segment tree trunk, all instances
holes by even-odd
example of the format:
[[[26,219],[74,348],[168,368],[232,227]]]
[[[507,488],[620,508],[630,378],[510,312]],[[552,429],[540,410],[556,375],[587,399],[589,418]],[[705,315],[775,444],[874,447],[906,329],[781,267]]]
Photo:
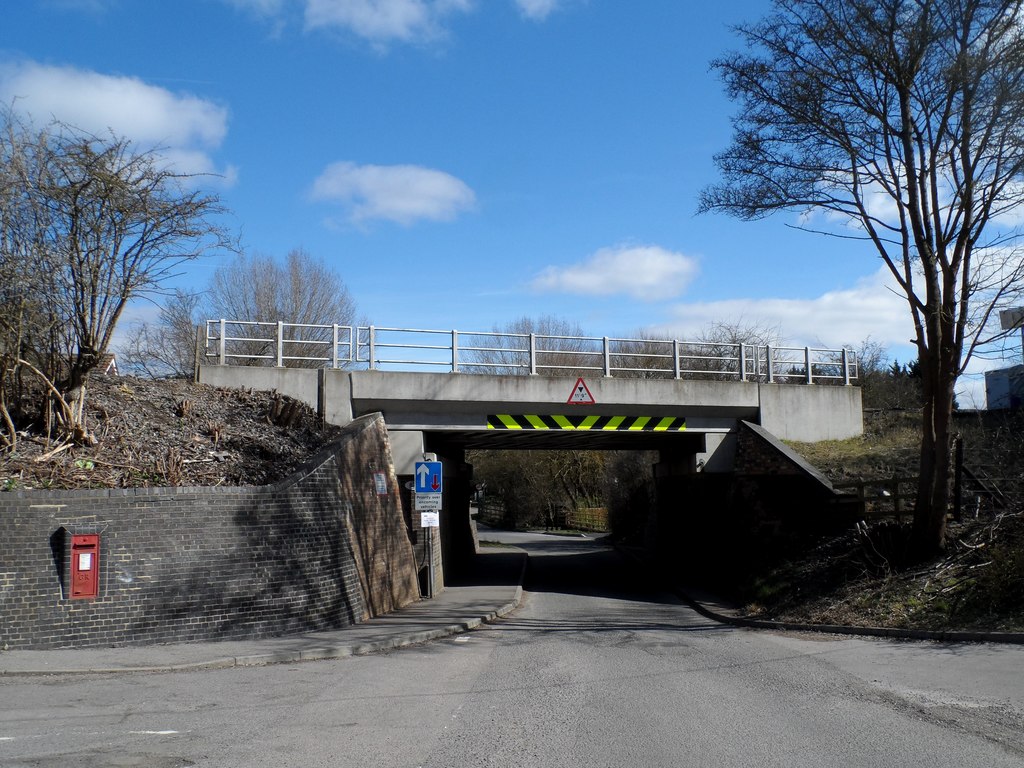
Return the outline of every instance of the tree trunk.
[[[922,371],[924,402],[922,413],[922,435],[919,470],[919,480],[910,548],[913,560],[923,560],[933,556],[945,549],[946,521],[951,494],[950,481],[952,476],[951,425],[954,396],[954,378],[944,375],[936,361],[928,362],[940,370]]]

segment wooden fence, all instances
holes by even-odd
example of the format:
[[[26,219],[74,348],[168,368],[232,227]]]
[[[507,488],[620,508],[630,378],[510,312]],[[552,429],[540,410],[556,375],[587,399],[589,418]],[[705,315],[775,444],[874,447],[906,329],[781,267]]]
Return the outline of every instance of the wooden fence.
[[[608,513],[606,508],[602,507],[591,507],[566,511],[565,528],[572,530],[581,530],[599,532],[608,531]]]
[[[859,519],[872,519],[894,517],[899,523],[903,516],[913,516],[918,477],[894,476],[888,479],[863,480],[832,484],[833,488],[840,493],[840,504],[848,497],[857,501]],[[1006,495],[1001,489],[1002,479],[992,476],[982,467],[968,467],[962,463],[962,456],[958,455],[952,480],[950,515],[956,520],[961,520],[964,515],[977,517],[984,505],[993,508],[1006,508],[1008,501]],[[846,494],[842,491],[853,491]]]
[[[912,515],[917,482],[917,477],[903,477],[895,476],[887,479],[863,480],[832,484],[836,491],[854,491],[848,495],[855,498],[859,508],[859,517],[863,519],[894,517],[899,523],[904,515]]]

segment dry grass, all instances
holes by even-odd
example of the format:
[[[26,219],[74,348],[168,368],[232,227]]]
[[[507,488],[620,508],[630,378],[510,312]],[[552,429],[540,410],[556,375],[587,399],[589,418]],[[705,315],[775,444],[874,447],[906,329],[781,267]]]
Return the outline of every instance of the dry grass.
[[[920,414],[916,412],[900,411],[870,413],[865,415],[865,430],[862,436],[840,441],[825,441],[817,443],[791,443],[792,447],[814,465],[823,471],[834,481],[849,479],[890,477],[894,474],[912,475],[916,473],[916,464],[920,441]]]
[[[1022,497],[1024,418],[1021,414],[964,415],[958,416],[957,427],[965,439],[967,466],[986,467],[1006,496],[1002,507],[981,496],[977,505],[969,504],[963,521],[950,521],[947,551],[931,562],[901,568],[900,561],[910,527],[890,521],[847,531],[819,541],[805,551],[752,577],[740,591],[749,616],[799,622],[930,629],[967,629],[997,631],[1024,631],[1024,501]],[[866,420],[866,434],[860,438],[793,447],[834,481],[881,478],[914,474],[919,441],[915,413],[871,414]]]
[[[49,442],[44,434],[26,425],[15,450],[0,452],[0,491],[43,489],[72,489],[174,486],[255,485],[276,482],[294,471],[341,432],[337,427],[322,427],[314,411],[289,400],[289,417],[282,421],[282,399],[271,393],[242,390],[222,390],[185,381],[95,376],[90,379],[87,403],[87,422],[99,443],[85,447]]]

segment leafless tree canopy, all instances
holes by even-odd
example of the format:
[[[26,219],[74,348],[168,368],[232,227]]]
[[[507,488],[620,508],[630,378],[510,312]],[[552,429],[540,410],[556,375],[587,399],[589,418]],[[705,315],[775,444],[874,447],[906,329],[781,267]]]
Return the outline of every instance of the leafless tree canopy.
[[[544,315],[537,318],[523,317],[496,327],[491,335],[467,336],[464,340],[464,348],[471,350],[472,365],[476,371],[504,375],[526,375],[530,373],[530,336],[534,336],[537,371],[540,375],[555,376],[583,375],[602,366],[601,344],[586,340],[586,335],[578,323],[551,315]]]
[[[290,251],[283,264],[266,254],[239,255],[230,263],[217,269],[211,282],[209,296],[210,308],[219,311],[219,316],[238,320],[339,323],[354,316],[354,307],[347,290],[336,273],[301,248]]]
[[[283,264],[268,255],[240,255],[232,262],[216,270],[211,281],[206,309],[209,317],[274,323],[278,321],[316,325],[336,325],[354,326],[357,322],[355,301],[338,273],[303,249],[294,249],[288,253]],[[292,337],[300,340],[289,344],[285,354],[292,357],[322,357],[329,354],[330,329],[292,329]],[[249,351],[254,355],[269,354],[274,344],[253,342]],[[302,360],[290,360],[285,364],[301,366]],[[309,361],[309,365],[323,364]]]
[[[38,129],[22,121],[9,108],[0,112],[0,274],[4,277],[2,293],[0,401],[7,445],[16,440],[17,403],[26,371],[44,382],[54,405],[58,427],[76,440],[89,439],[83,420],[85,377],[106,352],[127,301],[157,290],[181,263],[197,258],[209,249],[229,245],[224,231],[211,220],[222,209],[217,198],[195,189],[191,180],[174,173],[155,152],[137,151],[128,140],[116,136],[98,137],[59,123]]]
[[[1023,271],[1018,230],[1012,223],[1024,202],[1024,18],[1021,0],[775,0],[773,13],[760,22],[737,28],[748,49],[713,62],[738,108],[733,144],[716,158],[724,180],[703,192],[701,207],[753,220],[781,210],[822,211],[819,230],[866,240],[887,265],[905,295],[914,326],[924,398],[923,441],[913,544],[923,553],[943,547],[949,488],[949,426],[955,381],[977,346],[991,340],[992,311],[1019,298]],[[836,216],[849,224],[847,229],[828,228]]]
[[[686,341],[666,340],[665,335],[642,329],[633,332],[630,339],[615,340],[612,351],[613,364],[622,371],[616,374],[628,378],[663,379],[675,377],[676,358],[687,379],[738,381],[741,377],[740,370],[743,361],[739,345],[747,345],[750,356],[756,354],[756,348],[779,345],[779,332],[774,328],[739,318],[711,322]],[[756,363],[752,356],[746,363],[746,375],[750,380],[757,377]]]
[[[300,248],[289,253],[283,263],[268,255],[237,254],[231,261],[215,271],[208,286],[198,294],[178,291],[164,302],[157,322],[136,324],[121,349],[121,357],[134,371],[153,376],[193,374],[197,325],[208,319],[221,319],[265,323],[264,327],[248,326],[245,335],[258,341],[238,342],[231,352],[250,356],[249,364],[273,364],[276,360],[276,325],[277,321],[318,326],[353,326],[357,323],[355,302],[340,276],[323,262]],[[332,332],[330,328],[289,327],[284,364],[293,367],[322,365],[322,359],[331,355]]]
[[[133,324],[118,351],[119,359],[126,369],[152,378],[171,377],[185,377],[193,375],[194,371],[197,337],[197,328],[204,318],[201,317],[202,295],[177,289],[163,301],[157,323],[143,322]]]

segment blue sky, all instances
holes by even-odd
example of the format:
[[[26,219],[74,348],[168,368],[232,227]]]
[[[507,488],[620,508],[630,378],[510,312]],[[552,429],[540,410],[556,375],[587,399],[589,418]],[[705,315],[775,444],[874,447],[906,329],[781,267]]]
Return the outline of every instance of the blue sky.
[[[298,246],[331,265],[349,286],[362,317],[380,326],[486,330],[524,316],[556,315],[578,323],[593,335],[628,336],[643,328],[686,339],[717,321],[774,326],[791,345],[857,346],[869,336],[902,362],[911,359],[909,315],[901,299],[888,290],[881,263],[866,245],[798,232],[787,215],[755,223],[696,213],[699,191],[717,179],[712,155],[729,144],[731,107],[709,61],[737,44],[728,25],[764,15],[769,0],[696,3],[679,0],[110,0],[23,0],[7,5],[0,33],[0,98],[37,119],[53,116],[92,131],[113,130],[146,146],[160,143],[184,171],[218,173],[207,183],[231,211],[229,222],[247,250],[281,257]],[[202,288],[220,259],[191,264],[182,284]]]

